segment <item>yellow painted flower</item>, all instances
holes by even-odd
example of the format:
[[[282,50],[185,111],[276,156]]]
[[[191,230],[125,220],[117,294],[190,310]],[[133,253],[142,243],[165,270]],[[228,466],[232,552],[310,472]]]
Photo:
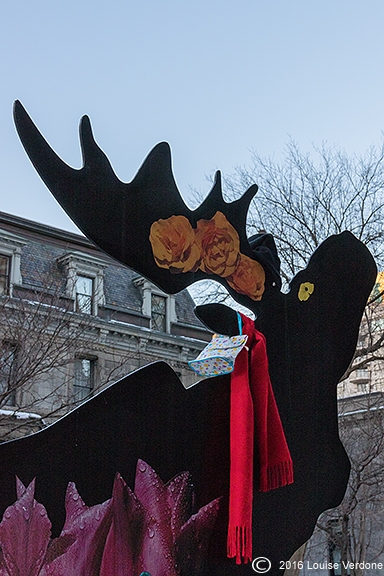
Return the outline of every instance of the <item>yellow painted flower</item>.
[[[265,273],[263,268],[260,263],[240,253],[240,258],[237,267],[232,275],[226,278],[228,284],[238,292],[238,293],[246,295],[256,301],[261,300],[265,287]]]
[[[153,254],[156,262],[159,267],[168,269],[173,273],[181,273],[185,272],[196,271],[199,265],[201,256],[201,249],[196,240],[196,234],[189,221],[185,216],[172,216],[167,219],[160,219],[152,224],[149,239],[151,243]]]
[[[202,258],[199,267],[201,270],[209,274],[215,274],[221,277],[227,277],[235,272],[240,255],[240,242],[238,233],[233,226],[229,223],[224,214],[218,211],[211,220],[206,220],[202,219],[197,222],[196,238],[201,250]]]
[[[311,295],[314,291],[314,284],[310,282],[305,282],[300,285],[298,293],[298,297],[300,301],[307,301]]]

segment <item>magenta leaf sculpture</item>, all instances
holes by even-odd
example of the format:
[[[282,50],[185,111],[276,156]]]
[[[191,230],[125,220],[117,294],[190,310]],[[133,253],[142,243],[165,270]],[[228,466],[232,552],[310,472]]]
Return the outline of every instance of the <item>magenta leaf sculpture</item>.
[[[52,542],[59,550],[63,543],[72,539],[72,543],[63,553],[52,560],[47,555],[46,576],[93,576],[97,574],[101,563],[105,543],[111,523],[112,516],[111,509],[111,500],[91,507],[86,506],[73,483],[70,483],[67,488],[66,497],[66,518],[64,526],[59,538]]]
[[[114,484],[111,505],[112,518],[103,553],[100,572],[100,576],[124,576],[127,574],[137,574],[142,570],[138,570],[137,565],[142,563],[140,562],[141,545],[145,528],[145,515],[143,507],[136,497],[126,484],[121,476],[117,474]]]
[[[3,573],[12,576],[38,576],[43,565],[49,542],[51,531],[51,523],[48,518],[45,508],[34,499],[35,484],[34,480],[26,489],[18,479],[17,484],[17,491],[18,499],[15,504],[7,508],[0,524],[0,544],[3,556]]]
[[[135,486],[135,493],[144,507],[146,520],[141,549],[141,561],[138,567],[138,572],[147,571],[153,576],[176,576],[180,573],[174,556],[174,540],[171,527],[171,510],[168,500],[167,489],[153,469],[139,459],[136,471]]]
[[[136,472],[135,492],[131,491],[119,473],[115,477],[112,499],[89,508],[83,501],[73,483],[69,483],[66,494],[66,521],[59,537],[51,540],[51,524],[44,506],[34,499],[35,480],[27,488],[17,479],[17,501],[5,511],[0,527],[0,576],[130,576],[142,574],[153,576],[195,576],[202,573],[210,537],[219,508],[219,498],[202,508],[196,514],[192,514],[193,494],[190,473],[184,472],[165,484],[146,462],[139,459]]]

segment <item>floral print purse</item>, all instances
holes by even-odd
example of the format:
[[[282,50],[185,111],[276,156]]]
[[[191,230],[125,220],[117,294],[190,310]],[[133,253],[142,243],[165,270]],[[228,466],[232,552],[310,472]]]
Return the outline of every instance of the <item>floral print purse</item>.
[[[209,377],[227,374],[233,371],[236,358],[240,351],[245,347],[248,337],[246,334],[242,334],[242,320],[238,312],[238,319],[240,335],[234,336],[227,336],[214,334],[210,343],[204,348],[196,359],[188,362],[189,366],[199,375],[205,377]]]

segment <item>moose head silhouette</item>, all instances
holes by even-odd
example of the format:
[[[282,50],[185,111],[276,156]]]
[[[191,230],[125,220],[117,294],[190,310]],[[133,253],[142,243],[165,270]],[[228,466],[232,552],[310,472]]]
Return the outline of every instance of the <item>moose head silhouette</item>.
[[[265,335],[271,382],[294,466],[294,483],[266,493],[258,491],[258,460],[255,455],[252,524],[254,557],[266,557],[272,562],[271,574],[280,574],[281,562],[289,559],[295,550],[310,537],[320,512],[339,505],[346,488],[351,465],[338,436],[336,385],[353,359],[362,314],[376,277],[376,266],[367,248],[348,231],[330,237],[317,248],[306,267],[293,278],[288,293],[281,292],[277,254],[270,234],[248,240],[246,233],[246,218],[249,205],[258,188],[254,185],[232,204],[224,201],[218,172],[211,193],[194,212],[188,208],[180,195],[172,173],[170,150],[166,143],[158,144],[150,153],[131,183],[123,183],[116,177],[107,158],[93,138],[89,118],[83,117],[79,131],[85,165],[78,171],[65,164],[45,141],[20,103],[16,102],[14,112],[16,127],[27,154],[50,191],[85,235],[112,257],[140,273],[171,295],[202,279],[212,278],[226,286],[235,300],[255,313],[255,327]],[[87,502],[96,503],[108,497],[117,470],[130,483],[139,457],[145,460],[166,480],[184,469],[191,471],[199,506],[222,495],[221,513],[212,537],[206,574],[250,574],[250,565],[238,565],[226,557],[225,545],[228,508],[230,454],[229,450],[230,378],[222,375],[185,390],[170,367],[161,362],[143,368],[107,388],[50,427],[34,435],[1,445],[0,507],[3,511],[11,501],[15,473],[26,483],[37,476],[38,498],[47,507],[56,531],[61,528],[63,495],[67,481],[75,481]],[[197,316],[213,331],[231,336],[238,333],[236,311],[219,303],[196,307]],[[208,226],[213,226],[213,246],[204,245]],[[226,245],[219,244],[227,234]]]

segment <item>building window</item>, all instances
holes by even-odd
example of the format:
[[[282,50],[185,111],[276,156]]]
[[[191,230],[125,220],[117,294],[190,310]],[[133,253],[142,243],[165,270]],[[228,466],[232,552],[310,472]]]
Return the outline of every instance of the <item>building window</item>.
[[[21,268],[20,270],[22,249],[27,243],[24,239],[0,228],[0,295],[8,295],[12,297],[13,289],[14,285],[21,285],[22,283]]]
[[[151,294],[151,329],[166,332],[167,330],[167,298],[156,294]]]
[[[371,374],[369,370],[365,369],[359,369],[355,371],[351,377],[351,382],[358,385],[364,385],[368,384],[371,380]]]
[[[342,560],[346,561],[346,559],[342,557],[342,546],[346,549],[347,555],[349,548],[349,536],[347,530],[347,526],[343,526],[343,518],[332,518],[327,522],[330,533],[328,540],[329,558],[330,563],[329,576],[341,576],[342,572]],[[345,576],[350,576],[350,571],[349,569],[345,571]]]
[[[14,385],[14,379],[17,357],[17,345],[6,341],[4,341],[1,346],[0,351],[0,391],[2,402],[3,404],[15,406],[16,398],[16,391]]]
[[[84,400],[90,396],[94,388],[94,384],[95,360],[86,358],[79,358],[75,360],[75,376],[73,388],[73,397],[76,402]]]
[[[383,295],[382,288],[379,282],[376,282],[372,290],[371,297],[372,301],[373,300],[377,303],[382,303],[383,301]]]
[[[150,328],[162,332],[171,333],[171,328],[172,324],[177,322],[177,319],[175,305],[175,297],[172,295],[168,295],[144,278],[138,276],[132,281],[136,286],[140,288],[142,297],[142,312],[144,316],[150,319]]]
[[[0,295],[4,295],[9,294],[10,278],[10,257],[0,254]]]
[[[329,558],[330,562],[329,575],[332,576],[341,576],[342,573],[341,568],[342,564],[341,563],[341,550],[333,541],[329,541]]]
[[[93,306],[94,284],[93,278],[88,277],[80,275],[78,275],[76,281],[75,311],[87,314],[93,314]]]
[[[74,310],[83,313],[97,315],[99,306],[105,306],[104,285],[104,270],[107,266],[105,261],[97,257],[82,252],[74,251],[63,255],[58,258],[59,265],[63,267],[66,272],[67,278],[66,292],[68,297],[74,300]]]

